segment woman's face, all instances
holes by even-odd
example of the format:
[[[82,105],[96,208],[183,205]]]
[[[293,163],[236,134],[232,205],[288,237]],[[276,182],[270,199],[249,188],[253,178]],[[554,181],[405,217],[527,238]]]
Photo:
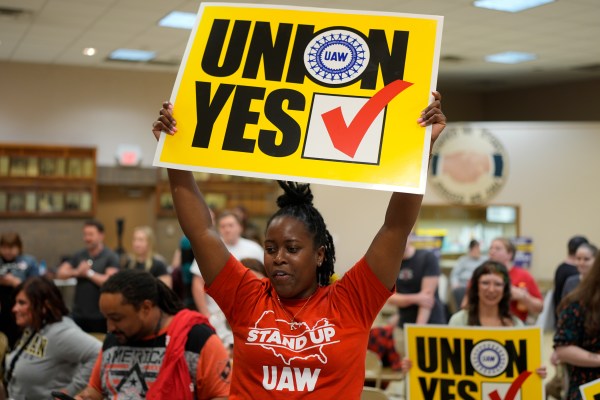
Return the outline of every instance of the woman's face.
[[[495,261],[505,265],[510,264],[512,256],[508,251],[503,242],[498,240],[493,240],[490,245],[489,250],[489,258],[491,261]]]
[[[478,284],[478,293],[480,305],[487,306],[497,306],[500,302],[503,296],[505,283],[502,275],[494,273],[488,273],[480,276]]]
[[[281,298],[306,298],[315,292],[318,286],[316,271],[318,265],[323,262],[324,248],[315,249],[313,237],[308,231],[304,223],[295,218],[287,216],[282,216],[274,219],[268,227],[265,239],[265,267],[267,275]]]
[[[133,235],[132,248],[133,253],[137,255],[146,256],[149,250],[149,246],[148,239],[145,233],[140,230],[136,230]]]
[[[22,290],[16,295],[15,304],[12,309],[14,314],[16,323],[19,327],[23,328],[27,327],[32,326],[33,322],[33,318],[31,306],[31,302]]]
[[[589,248],[584,246],[580,246],[577,250],[575,255],[577,268],[580,274],[585,277],[592,267],[595,260],[595,258]]]
[[[0,256],[6,261],[10,261],[8,262],[15,260],[20,253],[20,251],[19,246],[15,245],[10,245],[4,244],[0,246]]]

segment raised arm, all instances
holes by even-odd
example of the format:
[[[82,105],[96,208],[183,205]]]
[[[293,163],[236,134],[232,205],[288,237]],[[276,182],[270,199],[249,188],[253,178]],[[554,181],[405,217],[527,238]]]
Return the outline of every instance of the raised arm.
[[[423,196],[422,195],[394,192],[391,197],[386,213],[384,223],[376,235],[365,256],[368,263],[375,274],[384,285],[390,289],[394,286],[400,267],[407,239],[416,221],[420,208]],[[441,93],[433,92],[434,101],[424,110],[417,122],[422,126],[432,125],[431,147],[446,126],[446,119],[441,109]]]
[[[192,172],[174,169],[168,169],[168,173],[171,191],[178,220],[183,231],[191,243],[195,258],[199,265],[204,279],[209,286],[224,266],[230,255],[228,251],[215,230],[211,229],[212,223],[209,209],[196,183]],[[172,135],[177,133],[176,122],[172,115],[173,107],[171,103],[165,102],[160,112],[160,117],[153,124],[153,132],[157,140],[162,132]]]

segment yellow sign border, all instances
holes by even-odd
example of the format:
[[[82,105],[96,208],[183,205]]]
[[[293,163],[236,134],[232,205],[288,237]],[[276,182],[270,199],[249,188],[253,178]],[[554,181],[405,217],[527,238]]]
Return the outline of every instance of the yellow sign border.
[[[482,342],[490,340],[497,341],[501,338],[506,338],[514,334],[514,337],[523,338],[540,343],[537,347],[527,346],[528,354],[527,361],[528,367],[527,371],[532,372],[523,385],[527,390],[527,398],[541,398],[544,392],[543,381],[534,371],[542,365],[542,331],[540,327],[534,326],[489,328],[491,327],[465,327],[429,324],[427,325],[405,324],[404,331],[405,354],[411,360],[413,365],[410,371],[414,371],[418,352],[425,351],[416,345],[416,336],[421,333],[428,337],[448,338],[461,336],[461,330],[463,339],[473,339],[478,342]],[[411,393],[410,388],[412,384],[416,385],[420,376],[427,376],[426,372],[420,375],[409,371],[405,379],[407,392],[411,399],[421,399],[420,393]],[[512,381],[506,377],[502,376],[487,378],[483,378],[476,371],[473,376],[468,378],[472,381],[481,384],[486,379],[506,384]],[[433,375],[453,377],[457,382],[467,380],[461,375],[445,374],[436,371]]]
[[[391,171],[379,168],[370,173],[371,181],[360,180],[360,176],[365,174],[363,166],[361,171],[358,167],[351,165],[343,167],[349,170],[347,174],[353,177],[358,176],[358,180],[352,180],[319,176],[311,176],[294,172],[305,168],[273,168],[256,171],[237,169],[222,165],[200,165],[187,161],[180,161],[179,155],[186,155],[185,151],[177,151],[178,158],[164,159],[165,147],[173,147],[172,142],[183,139],[175,139],[164,134],[160,137],[154,160],[153,165],[170,168],[188,169],[194,171],[269,179],[296,180],[313,183],[350,187],[424,194],[427,175],[429,147],[431,128],[419,128],[423,131],[422,142],[419,146],[419,163],[404,164],[393,172],[404,169],[411,169],[409,173],[416,177],[414,183],[401,185],[393,181],[393,177]],[[430,50],[432,54],[430,77],[427,90],[427,98],[423,98],[417,108],[413,105],[409,114],[414,114],[415,127],[418,114],[417,110],[424,108],[432,99],[431,91],[435,90],[438,68],[441,43],[441,32],[443,24],[443,17],[438,16],[398,13],[302,7],[275,5],[267,5],[236,3],[201,3],[194,27],[189,38],[183,60],[172,91],[171,102],[175,103],[184,77],[185,67],[190,59],[190,54],[194,51],[193,46],[204,13],[212,7],[227,7],[265,10],[296,11],[343,14],[348,15],[348,18],[365,16],[403,18],[412,18],[416,20],[431,20],[435,23],[434,42]],[[239,165],[252,165],[250,158],[242,158]],[[326,170],[327,165],[317,165],[322,170]],[[284,173],[277,173],[273,171],[282,169]],[[176,105],[175,113],[178,109]]]

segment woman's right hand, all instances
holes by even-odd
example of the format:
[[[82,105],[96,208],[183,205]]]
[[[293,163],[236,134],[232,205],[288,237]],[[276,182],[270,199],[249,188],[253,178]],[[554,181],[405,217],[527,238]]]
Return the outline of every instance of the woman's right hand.
[[[160,116],[152,125],[152,131],[156,139],[158,140],[162,132],[172,135],[177,131],[176,122],[172,115],[173,109],[173,104],[167,101],[163,103],[162,107],[159,112]]]

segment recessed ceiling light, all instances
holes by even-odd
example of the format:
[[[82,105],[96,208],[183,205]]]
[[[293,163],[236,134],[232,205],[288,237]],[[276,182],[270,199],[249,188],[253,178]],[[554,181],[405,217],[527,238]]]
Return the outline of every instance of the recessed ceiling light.
[[[156,57],[156,52],[150,51],[131,49],[117,49],[110,53],[109,58],[113,60],[130,61],[143,62],[151,60]]]
[[[96,54],[96,49],[92,47],[88,47],[83,49],[83,54],[87,56],[92,56]]]
[[[192,29],[194,26],[196,18],[196,14],[187,12],[173,11],[167,15],[160,20],[159,19],[158,25],[163,27],[167,27],[183,29]]]
[[[477,7],[501,11],[512,12],[514,13],[546,4],[554,2],[556,0],[475,0],[473,5]]]
[[[500,63],[509,64],[516,64],[528,61],[534,60],[538,57],[534,54],[530,53],[509,51],[509,52],[498,53],[486,56],[485,59],[488,62]]]

